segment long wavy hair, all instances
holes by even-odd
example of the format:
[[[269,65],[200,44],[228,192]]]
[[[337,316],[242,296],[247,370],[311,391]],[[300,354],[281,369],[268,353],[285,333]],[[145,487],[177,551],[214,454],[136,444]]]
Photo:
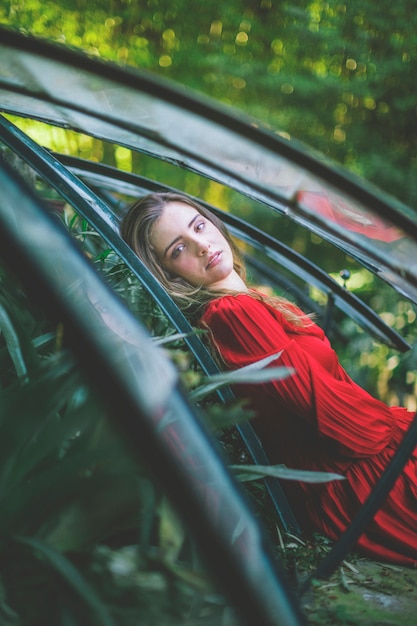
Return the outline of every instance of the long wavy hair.
[[[246,269],[241,255],[229,232],[223,222],[213,213],[192,199],[184,195],[170,192],[157,192],[145,196],[136,201],[127,211],[121,222],[121,236],[137,255],[149,270],[159,281],[187,317],[193,322],[197,321],[208,302],[230,292],[210,290],[202,286],[195,287],[180,277],[171,275],[160,263],[150,242],[152,231],[157,221],[162,215],[167,204],[173,202],[181,202],[194,208],[204,217],[215,225],[229,243],[232,251],[235,270],[242,279],[246,281]],[[278,296],[263,296],[255,291],[250,291],[251,296],[265,301],[279,309],[285,318],[297,325],[304,325],[309,318],[286,299]]]

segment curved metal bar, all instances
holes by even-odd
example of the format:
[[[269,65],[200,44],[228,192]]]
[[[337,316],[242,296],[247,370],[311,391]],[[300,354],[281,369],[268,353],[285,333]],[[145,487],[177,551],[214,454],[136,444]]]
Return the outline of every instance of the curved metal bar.
[[[98,197],[80,180],[73,175],[48,152],[36,144],[26,135],[5,118],[0,116],[0,137],[12,150],[28,163],[54,188],[72,205],[76,206],[81,215],[86,218],[109,245],[116,240],[116,234],[125,262],[152,294],[155,300],[165,314],[180,331],[188,335],[187,340],[194,351],[200,355],[200,343],[192,333],[193,329],[182,313],[178,310],[171,309],[171,301],[165,291],[134,253],[118,236],[118,222],[109,210],[107,205]]]
[[[142,73],[126,66],[122,67],[90,57],[80,52],[39,39],[28,37],[16,32],[0,28],[2,44],[16,50],[21,50],[95,75],[102,78],[153,96],[183,110],[213,122],[279,155],[305,169],[312,172],[333,186],[339,187],[360,201],[373,207],[377,204],[381,214],[400,219],[401,212],[412,211],[400,203],[368,185],[348,172],[322,159],[317,159],[317,154],[296,142],[288,142],[277,134],[271,132],[250,118],[226,108],[207,98],[200,97],[170,83],[164,82],[148,73]],[[117,124],[138,135],[143,135],[157,141],[162,141],[162,137],[150,127],[139,124],[140,118],[136,115],[137,122],[134,126],[123,118],[123,111],[119,115],[113,110],[111,115],[95,110],[94,116],[111,124],[117,119]],[[35,93],[34,88],[37,83],[33,80],[24,85],[11,82],[6,84],[10,90],[30,93],[38,98],[47,100],[47,93]],[[59,92],[56,96],[49,96],[51,101],[55,98],[57,104],[76,109],[78,105],[73,96],[66,101]],[[118,143],[117,134],[112,140]],[[209,156],[200,155],[203,160]],[[393,210],[394,205],[400,212]],[[89,115],[91,111],[84,111]]]
[[[244,194],[265,203],[349,252],[355,248],[361,258],[376,262],[380,276],[410,298],[417,300],[417,281],[415,268],[410,266],[409,259],[417,250],[417,223],[412,210],[341,168],[331,165],[295,142],[285,140],[244,116],[149,75],[132,69],[98,61],[81,53],[7,31],[1,31],[0,55],[9,57],[13,70],[0,73],[0,106],[4,110],[70,128],[117,143],[170,162],[232,187]],[[342,195],[347,207],[353,202],[355,210],[371,217],[382,216],[401,229],[401,236],[410,248],[409,255],[391,245],[389,254],[370,237],[357,236],[355,229],[338,227],[338,218],[330,220],[298,197],[313,186]],[[61,89],[54,91],[53,87],[59,77]]]
[[[219,371],[216,363],[197,335],[193,332],[193,328],[163,288],[125,242],[119,236],[116,217],[111,214],[107,205],[48,152],[38,146],[28,137],[8,121],[0,117],[0,137],[18,154],[35,169],[87,220],[117,253],[140,281],[178,331],[186,334],[185,340],[205,373],[209,375]],[[279,482],[267,477],[264,482],[277,515],[284,529],[300,534],[300,528]],[[269,462],[259,440],[250,423],[236,426],[254,462],[258,464],[268,464]],[[223,388],[217,392],[221,400],[230,401],[234,397],[230,388]]]
[[[396,455],[396,463],[391,464],[389,469],[385,475],[381,485],[377,484],[375,488],[377,495],[364,505],[364,512],[359,514],[358,521],[354,520],[352,527],[350,526],[340,540],[340,544],[336,544],[335,552],[330,553],[332,555],[322,568],[319,567],[318,571],[322,576],[330,570],[328,569],[336,566],[345,555],[347,550],[351,547],[352,537],[353,540],[363,532],[365,526],[379,508],[381,503],[391,487],[392,482],[401,470],[402,466],[400,460],[404,464],[409,447],[401,447],[401,455]],[[410,428],[410,433],[407,437],[405,446],[415,445],[413,437],[417,434]],[[51,156],[47,155],[51,160],[52,165],[54,161]],[[50,176],[54,178],[53,171]]]
[[[402,352],[409,350],[410,346],[399,333],[387,325],[374,311],[355,295],[345,289],[320,268],[308,259],[270,235],[240,218],[210,205],[198,198],[199,203],[204,205],[221,218],[238,238],[243,239],[252,246],[260,250],[275,262],[306,282],[314,285],[329,297],[333,299],[333,305],[341,310],[372,335],[381,341]],[[96,187],[103,184],[106,189],[137,195],[139,189],[144,193],[165,189],[173,192],[178,190],[137,175],[125,172],[121,173],[116,169],[101,164],[88,162],[63,155],[55,155],[59,160],[84,179],[91,175]],[[120,212],[115,211],[112,216],[116,223],[120,220]],[[115,183],[109,183],[110,179]]]
[[[269,626],[302,626],[306,621],[281,570],[271,557],[263,536],[240,491],[224,465],[212,441],[188,404],[177,383],[176,372],[165,356],[153,344],[137,321],[98,275],[67,233],[43,208],[39,201],[11,169],[0,162],[0,247],[2,258],[41,306],[63,321],[71,339],[71,346],[91,383],[98,391],[116,425],[122,432],[133,451],[138,452],[178,508],[194,536],[214,576],[233,604],[243,624]],[[90,294],[105,306],[112,321],[111,327],[98,313]],[[174,445],[177,437],[181,444],[181,449]],[[154,384],[153,375],[157,375],[158,385]],[[135,346],[126,339],[134,337]],[[123,329],[123,336],[113,328]]]
[[[367,205],[373,210],[392,219],[394,223],[402,227],[416,238],[416,225],[407,215],[397,212],[392,204],[356,180],[337,170],[325,166],[319,161],[288,144],[280,146],[281,152],[278,148],[278,144],[270,133],[256,132],[247,124],[242,125],[238,119],[231,119],[222,112],[221,113],[185,97],[183,93],[171,91],[173,98],[172,103],[176,105],[180,103],[184,110],[188,110],[192,113],[198,112],[208,118],[215,119],[216,123],[226,121],[226,126],[244,136],[251,141],[273,151],[277,151],[293,162],[298,164],[319,176],[331,186],[344,191],[350,196]],[[120,81],[130,85],[137,79],[137,74],[126,72],[121,80],[121,69],[103,63],[101,69],[98,64],[90,64],[90,60],[80,54],[77,59],[68,54],[65,50],[54,49],[54,56],[66,59],[81,69],[86,67],[90,68],[92,73],[97,73],[103,76],[112,76],[116,82]],[[252,181],[246,188],[243,179],[235,175],[235,179],[240,183],[240,190],[259,199],[268,199],[274,207],[285,211],[285,203],[288,199],[275,192],[268,190]],[[169,149],[174,147],[154,134],[148,129],[133,126],[126,124],[124,129],[135,134],[142,134],[154,142],[158,142],[165,148]],[[52,52],[52,48],[42,44],[30,42],[26,47],[27,40],[17,40],[17,46],[34,50],[39,54],[46,49],[46,56]],[[115,134],[113,140],[117,142],[117,133],[123,125],[120,120],[106,119],[100,116],[110,127],[113,123]],[[152,93],[153,89],[162,94],[164,98],[169,98],[169,91],[154,83],[148,93]],[[15,250],[11,251],[6,237],[4,241],[4,253],[14,259]],[[15,91],[35,98],[37,93],[31,93],[24,87],[20,86]],[[203,166],[208,166],[207,175],[213,165],[205,155],[200,161]],[[415,279],[405,266],[405,274],[410,283],[415,286]],[[231,175],[226,169],[217,171],[223,176]],[[191,155],[184,149],[183,155],[188,159]],[[258,615],[252,615],[258,623],[262,623]],[[10,109],[3,105],[4,110],[9,110],[14,114],[13,105]],[[86,118],[93,114],[89,111],[84,111]],[[376,254],[375,259],[385,261],[380,255]],[[7,39],[2,30],[2,43]],[[12,38],[11,46],[16,45],[16,39]],[[288,203],[288,209],[297,204]],[[308,225],[314,230],[314,222]],[[364,248],[360,247],[361,252],[367,252]],[[54,104],[54,100],[50,98],[49,103]],[[101,114],[94,112],[98,119]],[[6,83],[6,88],[10,87],[10,83]],[[8,188],[6,183],[3,188]],[[29,115],[31,111],[25,111]],[[221,566],[224,567],[224,559]],[[66,102],[67,107],[71,104]]]
[[[329,552],[303,586],[301,593],[306,593],[314,579],[326,578],[330,576],[342,561],[347,553],[363,533],[365,528],[372,520],[377,511],[381,507],[407,461],[417,445],[417,412],[404,437],[399,448],[372,491],[368,498],[362,506],[354,519],[338,541],[333,546]]]
[[[268,282],[271,286],[278,287],[285,292],[293,295],[297,304],[304,310],[315,314],[317,320],[324,319],[323,311],[323,307],[313,300],[304,289],[294,284],[294,281],[282,273],[278,273],[275,269],[261,260],[252,256],[244,254],[245,263],[260,277]],[[337,327],[333,330],[337,332]]]
[[[348,291],[317,266],[288,246],[231,214],[221,213],[222,218],[224,218],[232,232],[236,231],[241,237],[247,234],[247,241],[253,245],[255,241],[257,246],[268,254],[271,258],[311,284],[315,285],[334,300],[334,305],[343,311],[360,325],[381,340],[402,352],[408,351],[412,347],[393,329],[386,324],[375,312],[354,294]]]

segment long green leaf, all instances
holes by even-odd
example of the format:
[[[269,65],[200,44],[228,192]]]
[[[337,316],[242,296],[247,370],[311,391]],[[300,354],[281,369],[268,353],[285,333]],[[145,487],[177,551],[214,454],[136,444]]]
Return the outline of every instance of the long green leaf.
[[[48,344],[55,340],[56,335],[55,332],[50,332],[42,335],[33,339],[32,342],[34,347],[37,348],[43,347],[43,346]]]
[[[153,339],[153,343],[157,345],[164,345],[178,341],[186,338],[194,334],[195,333],[177,333],[169,335],[168,335],[164,337],[156,337]]]
[[[264,358],[249,365],[232,371],[220,373],[207,378],[207,382],[190,393],[190,399],[195,402],[199,401],[223,386],[237,384],[255,384],[271,382],[285,378],[295,373],[292,368],[280,367],[266,367],[271,363],[277,360],[283,352],[279,352]]]
[[[246,482],[266,477],[270,477],[287,480],[291,480],[312,483],[320,483],[329,482],[335,480],[345,480],[345,477],[339,474],[328,472],[301,470],[289,468],[283,465],[268,466],[256,465],[231,465],[230,467],[235,473],[238,480],[242,482]]]
[[[27,375],[27,369],[21,348],[18,336],[11,321],[9,316],[4,307],[0,305],[0,333],[2,331],[8,348],[9,353],[15,367],[16,372],[19,378],[25,378]]]
[[[35,454],[34,463],[45,446],[50,448],[60,444],[62,439],[57,440],[48,436],[39,437],[43,430],[50,422],[59,424],[56,417],[61,407],[71,399],[79,382],[77,374],[72,371],[71,361],[62,358],[51,360],[49,368],[41,371],[28,383],[22,386],[11,386],[0,391],[0,496],[4,495],[11,486],[10,480],[15,483],[27,467],[32,454]],[[39,444],[33,447],[35,440]]]
[[[102,626],[115,626],[115,623],[107,610],[88,582],[67,558],[44,543],[32,538],[16,538],[17,542],[28,546],[34,550],[40,552],[49,562],[56,571],[78,594],[96,615],[99,621]]]

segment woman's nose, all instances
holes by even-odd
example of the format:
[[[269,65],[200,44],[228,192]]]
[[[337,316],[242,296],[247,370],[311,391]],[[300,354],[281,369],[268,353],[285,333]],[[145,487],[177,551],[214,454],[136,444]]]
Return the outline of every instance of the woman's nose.
[[[210,248],[210,244],[206,241],[199,239],[196,243],[198,251],[200,255],[204,255],[207,254]]]

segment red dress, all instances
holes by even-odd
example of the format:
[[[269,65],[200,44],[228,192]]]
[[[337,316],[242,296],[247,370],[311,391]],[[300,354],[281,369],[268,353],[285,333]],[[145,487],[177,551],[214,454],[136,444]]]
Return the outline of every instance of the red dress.
[[[344,370],[323,331],[315,324],[295,328],[277,309],[247,294],[214,299],[205,310],[200,324],[210,329],[212,340],[228,369],[238,368],[282,350],[282,354],[274,364],[293,368],[294,374],[282,380],[266,384],[242,385],[236,388],[237,394],[249,398],[257,416],[254,420],[254,425],[272,462],[284,464],[292,468],[336,472],[347,478],[322,484],[283,481],[291,503],[301,522],[308,520],[310,527],[333,540],[339,538],[371,491],[397,449],[414,415],[404,408],[388,406],[370,395],[350,378]],[[405,467],[384,504],[357,543],[357,547],[373,558],[405,565],[417,565],[417,449]]]

